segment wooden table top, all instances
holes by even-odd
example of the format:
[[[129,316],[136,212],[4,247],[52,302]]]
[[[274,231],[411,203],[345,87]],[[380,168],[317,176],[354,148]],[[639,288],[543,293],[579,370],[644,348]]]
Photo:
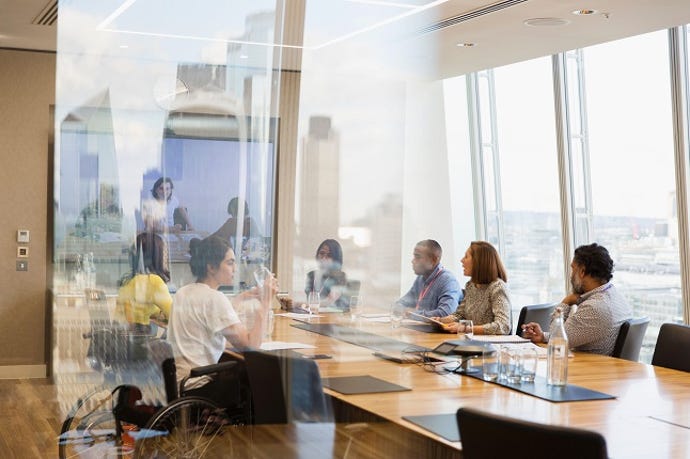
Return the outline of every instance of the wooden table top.
[[[354,395],[345,395],[326,389],[328,394],[348,404],[375,414],[385,419],[444,444],[459,449],[462,444],[450,442],[401,418],[406,416],[454,413],[459,407],[466,406],[535,422],[583,428],[600,432],[606,439],[610,457],[690,457],[690,374],[678,371],[597,355],[576,352],[569,364],[568,382],[616,396],[614,400],[606,400],[554,403],[470,377],[453,374],[438,375],[414,364],[399,364],[382,360],[372,355],[371,350],[290,326],[297,322],[285,317],[276,317],[273,339],[314,345],[316,349],[303,349],[301,353],[323,353],[332,355],[333,359],[317,360],[322,377],[369,375],[410,388],[412,391]],[[330,315],[320,319],[312,319],[313,323],[338,323],[406,342],[431,348],[448,339],[454,339],[453,335],[424,333],[406,328],[391,329],[389,324],[360,321],[354,326],[342,315]],[[540,360],[538,375],[545,376],[546,362]]]

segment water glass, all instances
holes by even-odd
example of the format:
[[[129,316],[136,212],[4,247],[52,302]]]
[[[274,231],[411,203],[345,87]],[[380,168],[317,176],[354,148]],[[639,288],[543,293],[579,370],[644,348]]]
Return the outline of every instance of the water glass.
[[[356,322],[361,313],[361,309],[362,307],[360,301],[361,301],[359,296],[351,296],[349,304],[350,315],[352,322]]]
[[[310,315],[318,314],[320,305],[320,296],[319,292],[311,291],[308,296],[308,307]]]
[[[507,373],[511,362],[510,349],[506,346],[501,346],[498,350],[498,356],[499,372],[498,379],[501,381],[505,381],[507,378]]]
[[[403,305],[398,303],[394,303],[391,308],[391,312],[390,316],[391,320],[391,328],[399,328],[401,325],[404,317],[405,309]]]
[[[524,382],[534,382],[535,378],[538,361],[538,354],[536,349],[529,348],[525,348],[521,350],[520,358],[521,380]]]
[[[508,364],[505,370],[506,382],[513,384],[519,384],[521,381],[521,355],[519,349],[509,349],[507,355],[507,360]]]
[[[267,313],[266,322],[266,328],[265,330],[264,341],[271,341],[274,330],[275,322],[275,316],[273,311],[269,309]]]
[[[473,339],[473,320],[458,320],[458,324],[457,335],[458,339]]]
[[[270,270],[267,267],[263,266],[259,267],[261,268],[256,269],[253,273],[254,278],[256,282],[256,284],[259,288],[263,288],[266,277],[267,279],[271,274]]]
[[[499,364],[498,353],[495,348],[487,347],[482,353],[482,365],[483,379],[487,381],[497,381],[499,374]]]

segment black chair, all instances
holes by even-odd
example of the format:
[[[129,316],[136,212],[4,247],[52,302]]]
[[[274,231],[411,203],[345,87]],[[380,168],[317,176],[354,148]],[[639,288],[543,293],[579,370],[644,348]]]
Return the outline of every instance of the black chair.
[[[330,420],[330,410],[328,409],[317,365],[313,360],[306,359],[293,352],[280,352],[270,353],[258,351],[246,351],[244,355],[251,393],[252,403],[252,419],[254,424],[282,424],[294,421],[309,422],[322,422]]]
[[[629,319],[622,324],[611,356],[633,361],[638,361],[643,339],[650,320],[647,316],[642,318]]]
[[[499,457],[509,457],[513,459],[532,459],[536,456],[558,457],[560,459],[603,459],[607,458],[607,449],[605,439],[599,433],[580,429],[558,426],[546,425],[514,419],[483,412],[469,408],[460,408],[456,414],[462,445],[462,456],[466,459],[491,459]]]
[[[522,336],[522,325],[533,322],[538,323],[544,331],[548,331],[550,326],[551,316],[557,304],[555,303],[547,303],[545,304],[540,304],[524,306],[520,312],[516,329],[516,335],[523,337]]]
[[[690,354],[687,349],[690,349],[690,326],[686,325],[670,323],[664,323],[661,327],[659,333],[651,363],[652,365],[670,368],[682,371],[690,372]]]

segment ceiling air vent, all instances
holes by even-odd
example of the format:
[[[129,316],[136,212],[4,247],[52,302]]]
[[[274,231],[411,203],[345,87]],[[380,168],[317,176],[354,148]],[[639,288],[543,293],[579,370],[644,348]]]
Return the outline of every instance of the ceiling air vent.
[[[526,2],[528,0],[505,0],[468,11],[443,20],[429,26],[423,28],[418,31],[419,34],[424,34],[440,30],[466,21],[492,13]]]
[[[58,0],[50,0],[33,20],[31,23],[34,25],[52,26],[56,23],[58,16]]]

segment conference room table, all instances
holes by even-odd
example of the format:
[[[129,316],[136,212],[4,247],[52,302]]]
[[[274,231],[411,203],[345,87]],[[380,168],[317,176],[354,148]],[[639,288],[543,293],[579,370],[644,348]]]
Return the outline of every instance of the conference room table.
[[[336,425],[348,427],[354,433],[349,440],[360,438],[371,448],[371,457],[461,457],[462,442],[450,441],[402,417],[455,413],[459,407],[469,407],[534,422],[587,429],[599,432],[605,437],[610,458],[690,457],[690,374],[683,372],[604,356],[575,352],[569,360],[568,383],[612,395],[614,399],[567,402],[552,402],[476,378],[452,373],[440,374],[426,370],[419,364],[402,364],[380,359],[373,355],[373,350],[292,326],[301,323],[330,323],[353,328],[431,349],[455,336],[443,333],[426,333],[404,327],[392,329],[389,324],[361,319],[353,323],[347,314],[325,314],[320,317],[295,319],[280,316],[276,317],[272,341],[308,344],[314,348],[295,350],[303,354],[328,354],[331,358],[316,360],[322,378],[368,375],[411,389],[407,391],[346,395],[324,387],[325,392],[333,404]],[[533,448],[537,458],[544,454],[537,445],[519,445],[514,448]],[[547,361],[540,359],[537,376],[545,376]],[[500,439],[486,438],[487,446]]]

